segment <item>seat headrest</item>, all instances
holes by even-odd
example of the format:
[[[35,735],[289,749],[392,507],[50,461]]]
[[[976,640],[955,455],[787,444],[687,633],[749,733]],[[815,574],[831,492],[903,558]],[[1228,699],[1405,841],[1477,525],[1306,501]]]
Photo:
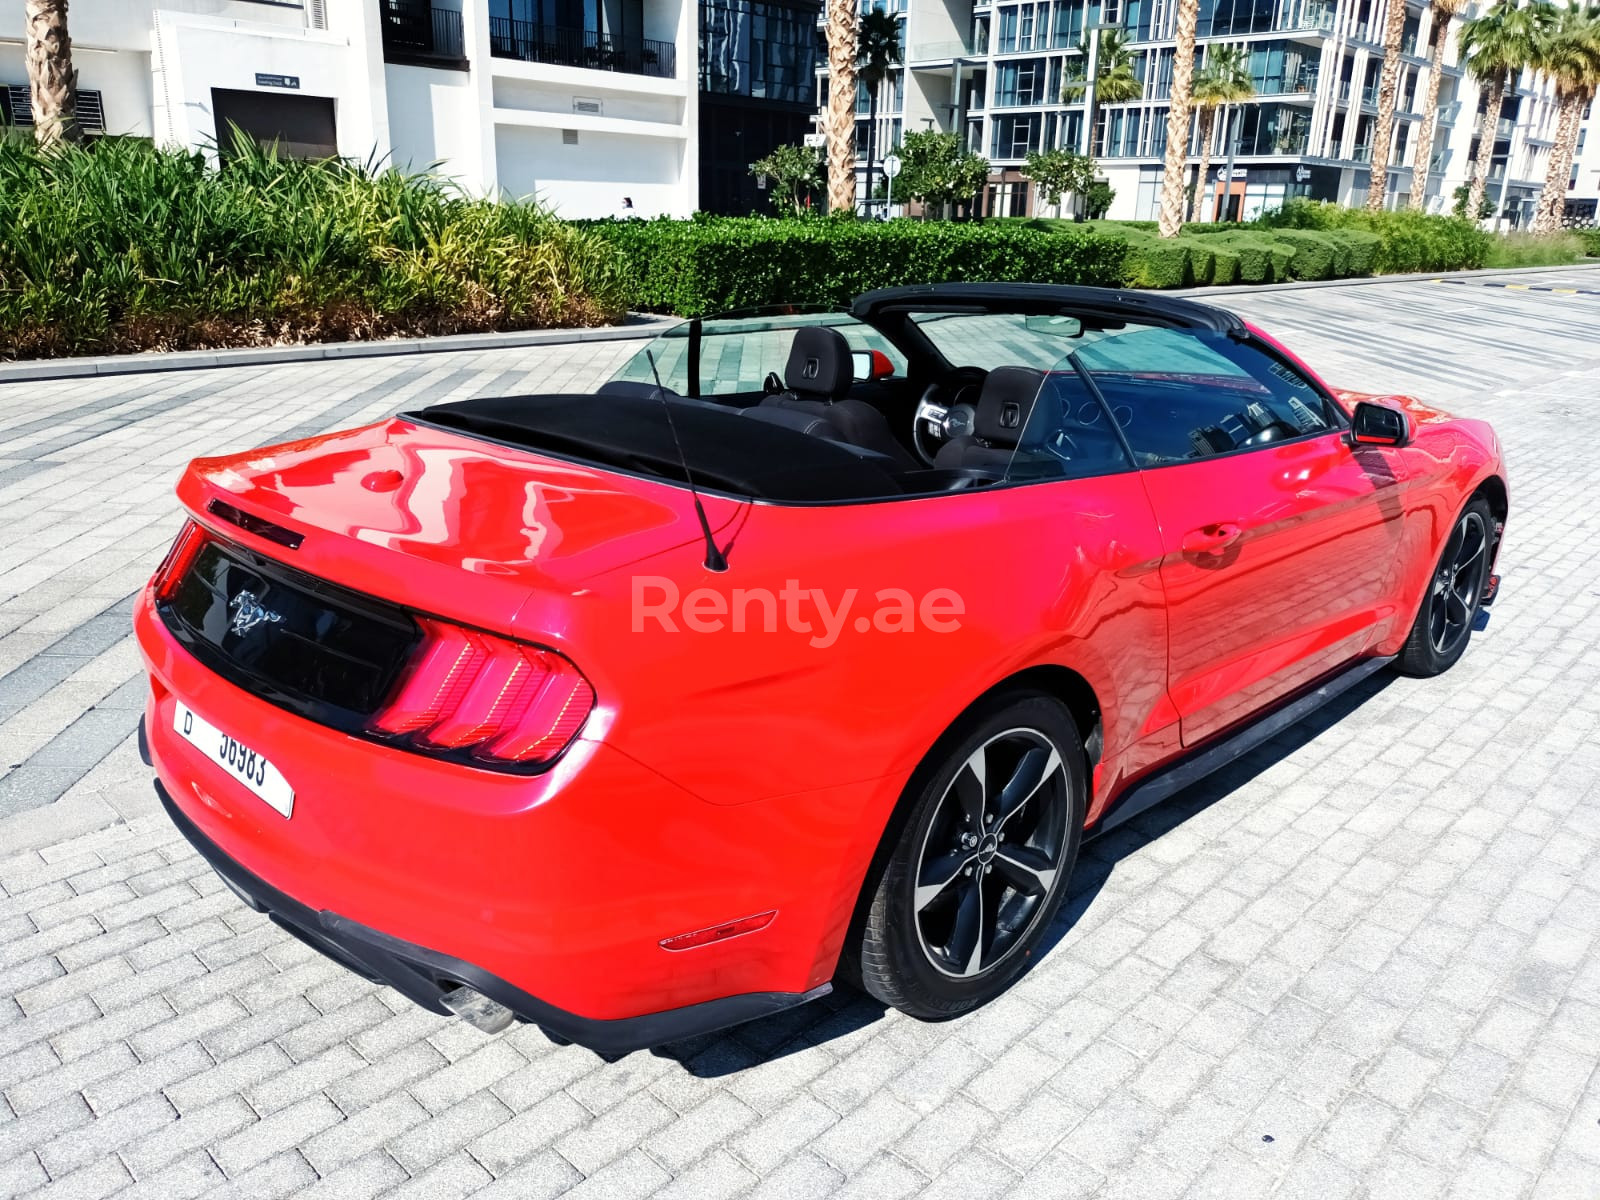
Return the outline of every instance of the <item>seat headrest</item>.
[[[1024,424],[1029,420],[1045,377],[1044,372],[1023,367],[1003,366],[992,369],[984,380],[976,407],[973,432],[979,438],[993,445],[1013,447],[1023,442]]]
[[[853,367],[849,345],[843,335],[833,328],[819,326],[806,326],[796,331],[787,362],[784,381],[787,388],[795,394],[833,400],[845,395],[853,382]]]

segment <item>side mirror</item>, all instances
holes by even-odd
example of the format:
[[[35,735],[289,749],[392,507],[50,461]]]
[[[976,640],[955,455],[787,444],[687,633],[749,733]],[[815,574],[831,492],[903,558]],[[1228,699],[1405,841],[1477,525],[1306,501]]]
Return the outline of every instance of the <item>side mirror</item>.
[[[1412,438],[1412,426],[1410,417],[1400,410],[1383,405],[1364,401],[1356,403],[1352,416],[1350,434],[1351,445],[1372,445],[1405,446]]]
[[[880,350],[857,350],[852,352],[852,377],[855,382],[865,382],[890,377],[894,374],[893,362]]]

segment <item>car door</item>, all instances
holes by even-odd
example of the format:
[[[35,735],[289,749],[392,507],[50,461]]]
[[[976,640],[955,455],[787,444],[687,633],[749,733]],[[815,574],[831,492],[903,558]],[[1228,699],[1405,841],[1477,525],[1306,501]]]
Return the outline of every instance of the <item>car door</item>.
[[[1125,332],[1085,348],[1082,357],[1120,424],[1140,465],[1163,542],[1161,573],[1169,611],[1169,690],[1186,747],[1204,741],[1357,656],[1397,619],[1389,599],[1403,524],[1404,458],[1391,448],[1349,445],[1344,417],[1319,386],[1266,345],[1211,332],[1152,329]]]

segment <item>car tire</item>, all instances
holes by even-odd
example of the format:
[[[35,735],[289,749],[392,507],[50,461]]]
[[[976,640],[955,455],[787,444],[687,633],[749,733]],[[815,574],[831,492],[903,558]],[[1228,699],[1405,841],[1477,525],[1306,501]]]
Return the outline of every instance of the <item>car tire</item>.
[[[942,1020],[973,1010],[1000,994],[1027,969],[1060,909],[1081,842],[1087,801],[1087,761],[1075,722],[1061,702],[1039,693],[1009,695],[973,714],[943,738],[908,786],[903,822],[876,877],[859,931],[848,954],[847,972],[869,995],[918,1019]]]
[[[1466,649],[1480,608],[1494,550],[1494,517],[1485,498],[1475,497],[1465,506],[1453,524],[1439,558],[1430,575],[1420,608],[1395,666],[1403,674],[1416,677],[1433,677],[1452,667]]]

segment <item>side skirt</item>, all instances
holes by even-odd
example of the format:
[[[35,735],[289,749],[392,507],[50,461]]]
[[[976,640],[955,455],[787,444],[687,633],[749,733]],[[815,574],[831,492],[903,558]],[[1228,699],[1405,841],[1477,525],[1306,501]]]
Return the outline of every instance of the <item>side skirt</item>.
[[[1394,656],[1359,659],[1323,681],[1241,727],[1202,746],[1139,780],[1113,800],[1107,811],[1086,834],[1086,839],[1105,833],[1223,767],[1293,725],[1391,663]]]

